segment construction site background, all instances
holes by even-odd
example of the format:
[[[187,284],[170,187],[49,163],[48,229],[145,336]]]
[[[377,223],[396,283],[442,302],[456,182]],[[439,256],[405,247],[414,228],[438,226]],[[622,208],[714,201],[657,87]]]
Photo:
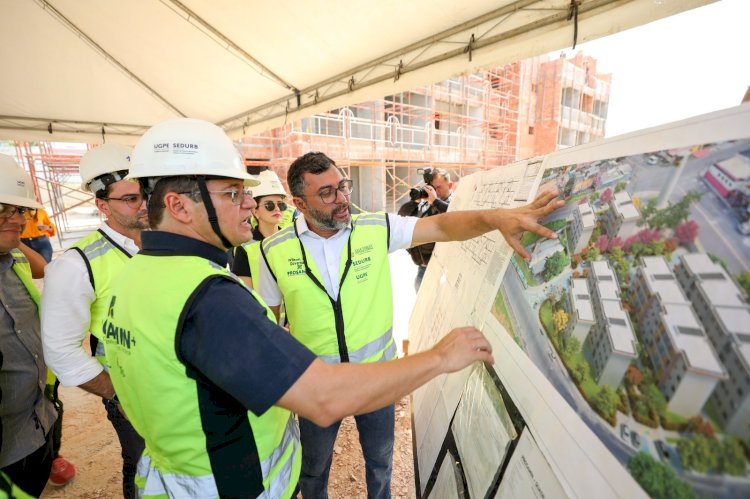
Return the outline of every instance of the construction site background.
[[[596,72],[596,60],[579,52],[570,58],[541,56],[467,76],[459,76],[410,91],[312,116],[263,133],[243,138],[236,143],[252,174],[268,167],[285,180],[287,168],[294,159],[309,151],[322,151],[335,160],[355,183],[352,201],[363,209],[395,211],[408,199],[409,188],[421,182],[418,169],[428,166],[446,168],[459,178],[480,169],[490,169],[604,137],[612,76]],[[80,190],[78,164],[83,153],[94,145],[41,142],[6,142],[0,148],[0,152],[11,154],[31,174],[38,199],[46,206],[59,230],[59,237],[98,224],[98,216],[91,194]]]

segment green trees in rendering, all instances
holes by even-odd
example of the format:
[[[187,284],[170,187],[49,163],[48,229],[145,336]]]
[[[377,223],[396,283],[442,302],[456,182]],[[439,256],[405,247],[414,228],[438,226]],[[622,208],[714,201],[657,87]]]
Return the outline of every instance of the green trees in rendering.
[[[669,203],[666,208],[659,209],[655,206],[657,202],[655,198],[650,199],[647,204],[642,210],[641,214],[649,228],[659,230],[667,228],[675,230],[679,224],[687,220],[690,214],[690,205],[697,201],[701,198],[701,194],[694,191],[690,191],[677,203]]]
[[[559,274],[569,265],[570,261],[569,257],[565,253],[564,251],[559,251],[548,257],[545,263],[543,274],[545,281],[549,281]]]
[[[695,496],[690,486],[686,483],[680,480],[674,471],[669,466],[657,461],[652,457],[646,453],[640,452],[631,457],[628,463],[628,470],[634,478],[649,496],[654,499],[683,499],[694,498]]]

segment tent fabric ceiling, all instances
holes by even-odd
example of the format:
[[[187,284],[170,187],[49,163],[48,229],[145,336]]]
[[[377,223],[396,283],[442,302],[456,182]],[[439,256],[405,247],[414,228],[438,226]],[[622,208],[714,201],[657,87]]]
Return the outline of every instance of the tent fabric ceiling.
[[[580,43],[705,4],[713,0],[474,0],[465,3],[452,0],[306,0],[278,0],[271,2],[226,0],[15,0],[0,3],[0,57],[5,67],[0,95],[0,139],[101,142],[104,137],[132,143],[151,125],[168,118],[190,116],[216,122],[234,137],[263,130],[316,113],[392,94],[432,82],[572,46],[575,32]]]

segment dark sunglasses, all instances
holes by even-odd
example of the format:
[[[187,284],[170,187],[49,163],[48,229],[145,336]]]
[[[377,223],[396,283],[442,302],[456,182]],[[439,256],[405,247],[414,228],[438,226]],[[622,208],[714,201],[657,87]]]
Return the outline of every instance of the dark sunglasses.
[[[279,209],[282,212],[286,211],[286,210],[288,206],[285,202],[281,201],[277,202],[271,201],[270,200],[262,203],[262,206],[268,211],[273,211],[277,205]]]

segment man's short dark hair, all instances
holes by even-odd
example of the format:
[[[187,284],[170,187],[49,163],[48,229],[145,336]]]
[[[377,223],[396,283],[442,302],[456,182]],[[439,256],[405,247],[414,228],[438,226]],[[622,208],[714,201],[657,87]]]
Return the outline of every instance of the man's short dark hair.
[[[448,170],[441,168],[433,168],[431,172],[432,177],[439,176],[443,178],[447,182],[451,182],[451,174]]]
[[[97,177],[90,182],[89,183],[89,188],[92,188],[91,184],[95,180],[100,180],[104,185],[104,189],[99,189],[93,193],[97,199],[105,199],[109,197],[113,189],[113,185],[119,181],[125,178],[128,173],[127,169],[111,173],[106,173]]]
[[[157,228],[163,218],[164,211],[166,207],[163,201],[165,196],[168,192],[187,193],[192,193],[191,198],[196,202],[202,202],[199,191],[198,180],[192,176],[175,176],[173,177],[165,177],[157,181],[148,200],[148,217],[150,227]]]
[[[321,152],[308,152],[294,161],[290,166],[287,173],[287,183],[292,196],[299,197],[303,197],[304,185],[303,173],[320,174],[328,170],[331,166],[336,167],[336,162]]]

